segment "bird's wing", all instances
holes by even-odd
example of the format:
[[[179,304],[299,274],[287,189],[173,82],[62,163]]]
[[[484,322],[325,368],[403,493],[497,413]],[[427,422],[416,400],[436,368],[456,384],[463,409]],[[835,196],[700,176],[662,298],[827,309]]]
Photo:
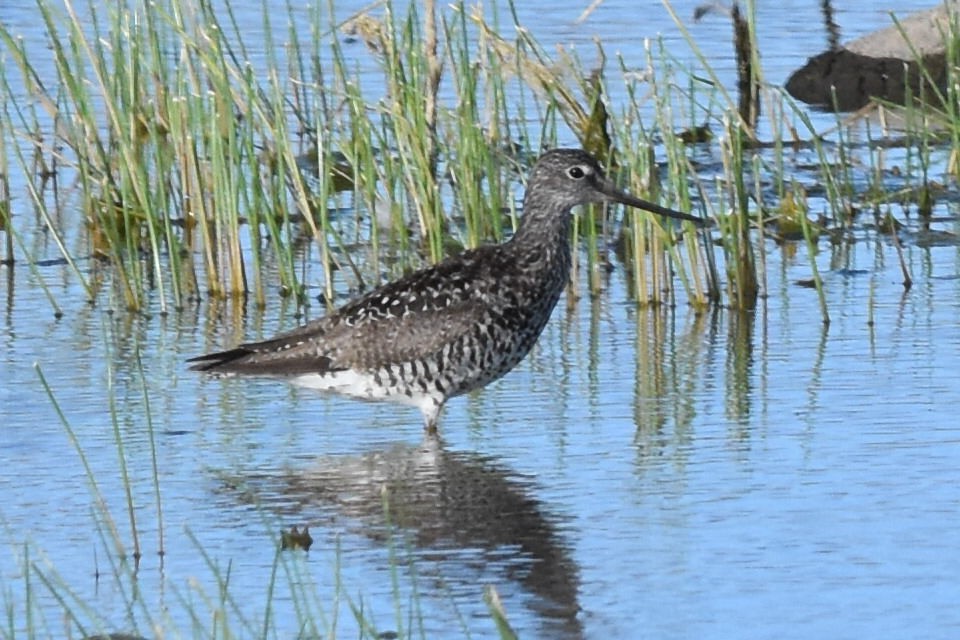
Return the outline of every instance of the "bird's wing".
[[[467,300],[454,303],[443,308],[399,316],[378,317],[353,326],[341,321],[322,328],[323,332],[315,331],[291,338],[280,337],[259,343],[245,344],[227,351],[205,355],[191,360],[194,369],[213,372],[264,375],[294,375],[356,368],[366,370],[387,364],[396,364],[429,357],[464,335],[476,326],[478,315],[483,309],[482,303]]]
[[[455,342],[469,332],[476,329],[486,307],[481,300],[457,300],[442,307],[371,320],[352,327],[342,324],[318,341],[329,357],[333,366],[369,370],[388,364],[392,365],[430,358],[447,345]]]
[[[291,375],[340,370],[349,368],[370,369],[382,364],[395,364],[428,357],[475,328],[479,318],[494,307],[492,292],[480,283],[490,283],[489,274],[482,274],[487,259],[480,259],[476,252],[470,252],[457,261],[456,267],[442,263],[387,284],[347,304],[336,312],[266,341],[241,345],[237,348],[192,359],[192,369],[212,372],[266,375]]]

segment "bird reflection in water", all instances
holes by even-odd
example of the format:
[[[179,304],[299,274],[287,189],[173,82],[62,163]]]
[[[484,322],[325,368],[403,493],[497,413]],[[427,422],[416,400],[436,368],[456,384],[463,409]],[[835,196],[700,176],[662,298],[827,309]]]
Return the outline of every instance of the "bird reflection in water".
[[[381,542],[400,531],[422,558],[452,566],[477,557],[462,550],[476,550],[482,554],[486,569],[520,585],[531,595],[533,613],[544,622],[541,630],[550,637],[579,638],[583,634],[578,615],[578,571],[557,529],[555,522],[531,494],[530,482],[476,453],[446,451],[440,438],[430,437],[420,445],[398,444],[366,454],[318,457],[304,468],[247,478],[248,497],[286,518],[295,517],[298,523],[316,526],[337,527]],[[455,576],[443,575],[445,583],[456,582]]]

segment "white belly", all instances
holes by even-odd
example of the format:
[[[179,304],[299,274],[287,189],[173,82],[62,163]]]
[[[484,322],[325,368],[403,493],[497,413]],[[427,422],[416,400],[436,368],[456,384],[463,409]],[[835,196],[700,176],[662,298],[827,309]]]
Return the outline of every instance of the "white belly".
[[[405,387],[377,384],[372,374],[350,370],[324,374],[303,374],[289,378],[290,382],[298,386],[323,392],[340,394],[365,400],[378,401],[384,400],[421,408],[438,405],[442,397],[416,392],[407,393]]]

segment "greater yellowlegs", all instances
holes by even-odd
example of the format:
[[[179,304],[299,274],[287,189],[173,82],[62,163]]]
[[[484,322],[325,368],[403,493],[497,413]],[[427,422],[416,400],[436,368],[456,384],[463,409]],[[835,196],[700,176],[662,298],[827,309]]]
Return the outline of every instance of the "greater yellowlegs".
[[[543,153],[533,168],[527,183],[520,226],[509,242],[472,249],[378,287],[328,315],[266,341],[251,343],[190,359],[192,369],[216,374],[270,376],[310,388],[373,400],[388,400],[416,406],[422,412],[427,432],[436,433],[438,415],[447,399],[482,387],[506,374],[528,354],[547,322],[567,282],[571,265],[570,210],[586,203],[617,202],[668,217],[704,224],[702,219],[642,200],[616,188],[589,154],[579,150],[557,149]]]

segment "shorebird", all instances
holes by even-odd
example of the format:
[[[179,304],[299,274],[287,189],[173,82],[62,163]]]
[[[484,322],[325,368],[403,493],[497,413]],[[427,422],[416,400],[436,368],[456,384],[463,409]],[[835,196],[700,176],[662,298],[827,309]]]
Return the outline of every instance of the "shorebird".
[[[371,400],[387,400],[415,406],[421,411],[427,433],[436,434],[439,415],[447,399],[478,389],[508,373],[528,354],[544,328],[568,280],[571,265],[570,212],[577,205],[608,202],[644,209],[662,216],[704,224],[703,219],[642,200],[618,189],[605,175],[595,159],[582,150],[556,149],[545,152],[536,162],[528,179],[519,227],[508,242],[471,249],[376,288],[327,315],[271,339],[193,358],[191,369],[222,375],[256,375],[282,379],[304,387]]]

